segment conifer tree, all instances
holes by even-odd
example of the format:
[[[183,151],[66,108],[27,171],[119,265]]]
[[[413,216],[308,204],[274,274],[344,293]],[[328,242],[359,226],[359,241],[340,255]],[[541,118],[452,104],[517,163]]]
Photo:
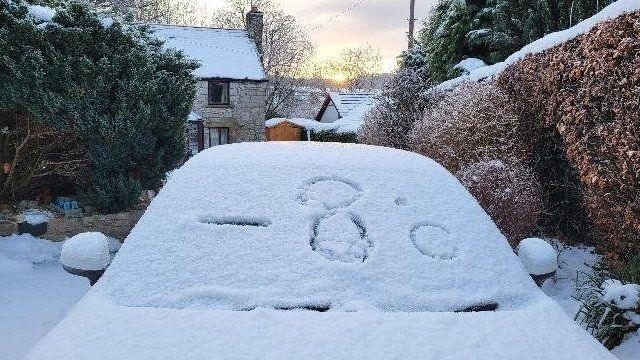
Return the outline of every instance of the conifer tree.
[[[75,187],[87,202],[106,212],[126,209],[136,202],[141,190],[156,188],[166,172],[177,165],[185,153],[185,127],[195,94],[195,80],[192,74],[197,65],[176,51],[163,49],[161,42],[152,37],[147,28],[121,24],[109,18],[101,17],[79,2],[57,2],[55,9],[45,9],[45,17],[29,11],[26,3],[19,0],[0,0],[0,89],[0,128],[14,135],[11,143],[5,147],[3,162],[14,163],[11,172],[2,185],[2,195],[15,200],[32,197],[43,187],[51,188],[65,184]]]

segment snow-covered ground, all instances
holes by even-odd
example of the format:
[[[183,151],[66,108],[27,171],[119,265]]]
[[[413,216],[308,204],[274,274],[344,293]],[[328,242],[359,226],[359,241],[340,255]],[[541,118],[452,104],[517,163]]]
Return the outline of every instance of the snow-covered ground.
[[[88,280],[66,274],[59,264],[60,244],[54,244],[26,235],[5,238],[0,237],[0,338],[0,360],[18,360],[46,333],[62,319],[66,313],[84,294],[89,289]],[[555,299],[571,317],[576,313],[580,304],[571,297],[576,277],[579,272],[589,272],[591,267],[601,258],[590,247],[578,246],[560,248],[558,275],[553,279],[547,280],[543,287],[546,294]],[[640,359],[640,334],[634,334],[612,352],[622,360]]]
[[[61,246],[44,240],[36,239],[28,235],[0,237],[0,360],[20,360],[34,344],[64,317],[66,313],[84,294],[89,288],[88,280],[67,274],[58,263]]]

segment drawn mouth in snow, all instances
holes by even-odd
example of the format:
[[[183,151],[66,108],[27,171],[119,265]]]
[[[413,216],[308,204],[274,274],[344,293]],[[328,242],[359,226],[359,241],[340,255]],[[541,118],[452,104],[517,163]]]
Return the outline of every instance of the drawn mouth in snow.
[[[313,225],[310,243],[312,250],[320,254],[329,260],[350,263],[363,263],[369,256],[374,243],[367,237],[367,232],[362,220],[346,210],[361,197],[362,192],[359,186],[349,180],[330,177],[322,177],[310,181],[299,198],[303,205],[321,204],[325,210],[325,215],[316,220]]]
[[[365,227],[357,217],[352,214],[346,212],[340,211],[321,218],[314,224],[311,242],[311,248],[325,257],[330,260],[348,263],[353,263],[364,262],[368,257],[373,245],[371,241],[367,236]]]

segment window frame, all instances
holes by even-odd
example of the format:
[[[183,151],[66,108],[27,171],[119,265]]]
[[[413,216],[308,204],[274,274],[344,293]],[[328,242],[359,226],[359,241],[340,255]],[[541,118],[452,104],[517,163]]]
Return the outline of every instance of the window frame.
[[[231,144],[230,132],[230,128],[228,127],[221,126],[219,127],[208,127],[208,135],[209,137],[208,142],[209,148],[216,146],[220,146],[224,145]],[[212,131],[217,131],[217,140],[218,138],[217,144],[213,144],[212,141],[213,137],[212,136]],[[226,131],[226,143],[221,143],[222,137],[222,131]]]
[[[215,106],[230,106],[230,81],[226,80],[207,80],[207,101],[208,105]],[[223,101],[226,97],[226,101],[218,102],[212,101],[212,87],[217,85],[222,85],[223,87],[222,94],[221,94]]]

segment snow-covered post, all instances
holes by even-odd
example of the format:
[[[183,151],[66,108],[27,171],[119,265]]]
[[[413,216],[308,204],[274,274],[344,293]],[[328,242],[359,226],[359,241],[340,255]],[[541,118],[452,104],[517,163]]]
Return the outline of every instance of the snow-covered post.
[[[109,242],[107,237],[101,233],[95,232],[87,232],[75,236],[65,241],[62,248],[60,260],[65,271],[73,275],[87,277],[92,286],[98,281],[108,266],[111,260],[109,249]]]
[[[520,242],[517,250],[518,252],[518,256],[531,276],[538,286],[542,286],[543,282],[547,279],[555,275],[558,267],[557,254],[556,250],[547,242],[538,238],[529,238]]]

